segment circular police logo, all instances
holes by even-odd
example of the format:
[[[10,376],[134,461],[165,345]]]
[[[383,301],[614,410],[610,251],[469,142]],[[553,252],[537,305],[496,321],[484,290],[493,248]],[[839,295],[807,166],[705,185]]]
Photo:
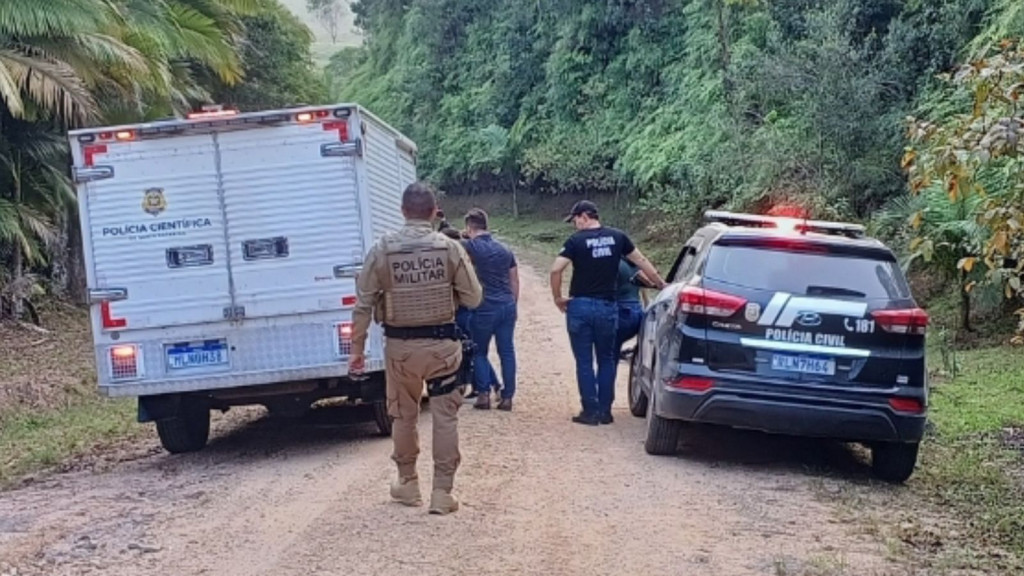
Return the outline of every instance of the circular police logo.
[[[166,210],[167,204],[163,190],[159,188],[152,188],[145,191],[142,206],[143,210],[150,215],[156,216]]]

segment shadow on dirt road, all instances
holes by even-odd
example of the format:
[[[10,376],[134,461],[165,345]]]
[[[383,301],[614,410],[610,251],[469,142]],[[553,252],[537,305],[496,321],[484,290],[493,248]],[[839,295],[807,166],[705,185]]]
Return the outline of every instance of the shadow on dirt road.
[[[854,445],[828,440],[767,434],[760,432],[709,425],[690,425],[684,429],[676,457],[712,467],[725,466],[736,466],[752,470],[796,472],[813,477],[829,477],[859,483],[872,481],[870,462]]]

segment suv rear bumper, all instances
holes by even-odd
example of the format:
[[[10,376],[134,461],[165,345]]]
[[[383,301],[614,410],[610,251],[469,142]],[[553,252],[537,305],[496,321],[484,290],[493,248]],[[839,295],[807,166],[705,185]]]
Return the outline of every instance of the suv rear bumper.
[[[714,387],[704,392],[682,390],[660,385],[655,408],[657,415],[663,418],[729,426],[787,435],[829,438],[843,441],[882,442],[919,442],[924,434],[927,413],[915,414],[896,411],[889,406],[889,399],[896,396],[915,397],[924,402],[924,392],[921,388],[904,390],[894,389],[853,390],[785,382],[771,382],[723,377],[708,370],[694,367],[695,371],[684,375],[714,379]]]

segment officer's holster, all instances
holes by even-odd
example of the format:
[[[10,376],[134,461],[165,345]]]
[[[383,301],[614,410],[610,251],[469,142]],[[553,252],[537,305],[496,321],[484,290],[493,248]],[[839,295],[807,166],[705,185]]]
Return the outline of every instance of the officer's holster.
[[[442,396],[450,393],[460,387],[473,382],[474,364],[474,358],[476,346],[461,329],[457,331],[462,344],[462,360],[456,372],[431,379],[427,381],[427,392],[429,397]]]

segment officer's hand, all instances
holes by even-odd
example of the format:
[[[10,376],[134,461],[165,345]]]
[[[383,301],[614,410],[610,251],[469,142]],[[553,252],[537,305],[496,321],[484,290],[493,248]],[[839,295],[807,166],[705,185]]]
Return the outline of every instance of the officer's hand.
[[[568,304],[571,299],[562,297],[555,300],[556,305],[562,313],[566,313]]]
[[[354,354],[349,358],[348,369],[350,374],[361,375],[365,369],[365,354]]]

